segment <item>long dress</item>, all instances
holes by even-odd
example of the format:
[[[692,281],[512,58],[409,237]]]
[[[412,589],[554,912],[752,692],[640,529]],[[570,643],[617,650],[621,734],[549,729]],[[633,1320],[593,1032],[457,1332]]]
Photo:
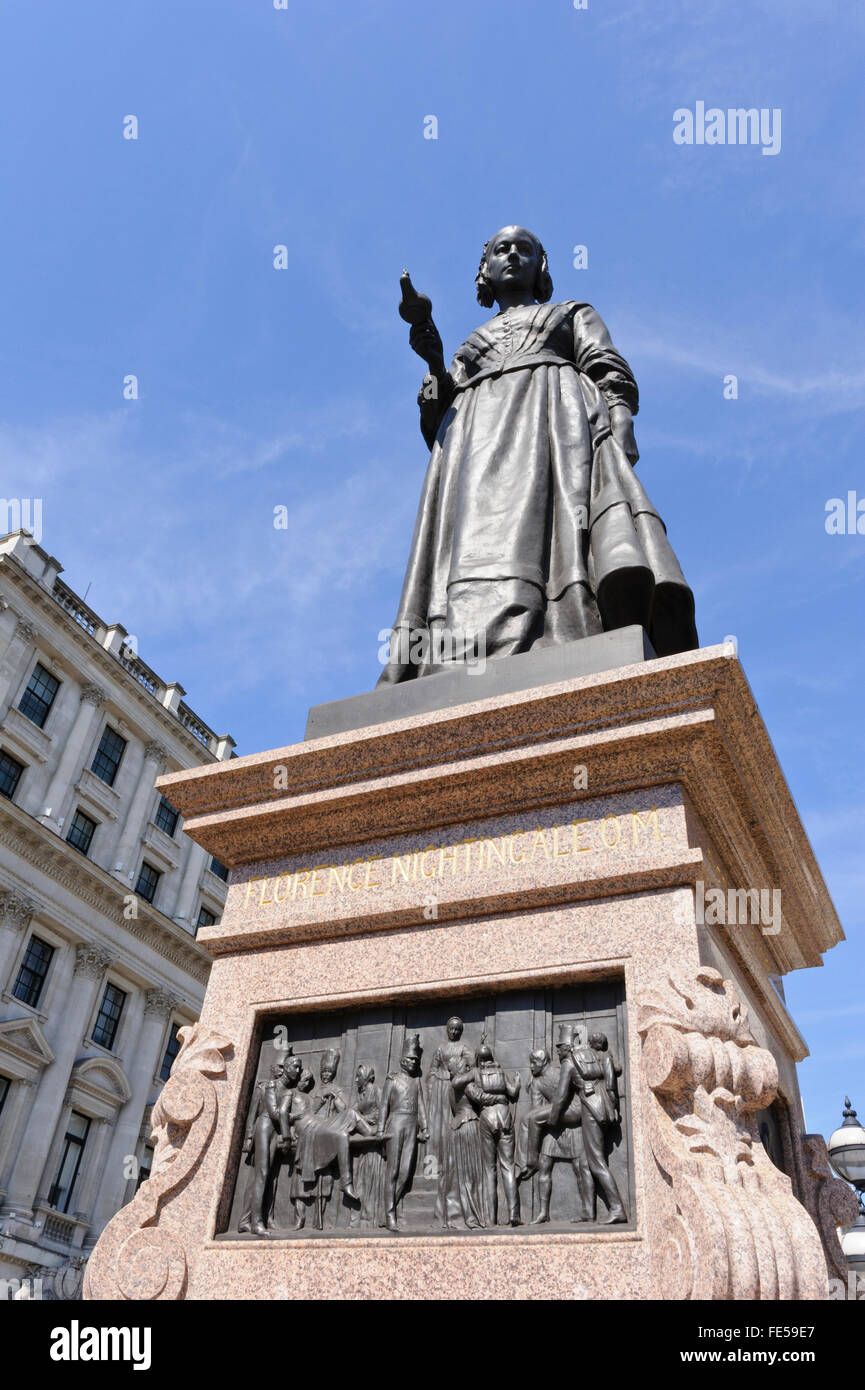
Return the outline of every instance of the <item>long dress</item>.
[[[478,1094],[478,1088],[470,1084],[457,1098],[451,1086],[450,1101],[452,1112],[450,1122],[451,1138],[446,1157],[446,1191],[448,1195],[447,1209],[449,1215],[448,1226],[458,1224],[450,1217],[451,1205],[461,1214],[463,1224],[472,1230],[486,1225],[489,1220],[484,1207],[483,1159],[478,1116],[471,1099]]]
[[[474,1063],[474,1054],[461,1039],[453,1040],[449,1039],[437,1048],[426,1080],[429,1136],[425,1155],[435,1160],[438,1182],[434,1217],[443,1228],[460,1218],[460,1206],[453,1193],[449,1193],[447,1171],[447,1156],[452,1141],[451,1074],[448,1063],[458,1058]]]
[[[431,449],[388,663],[379,682],[394,683],[437,668],[434,655],[420,665],[407,657],[411,633],[482,633],[488,657],[584,637],[630,621],[643,623],[659,656],[697,647],[693,598],[657,513],[610,428],[610,407],[622,403],[636,414],[639,393],[628,363],[614,348],[605,325],[590,305],[568,302],[509,308],[475,331],[458,350],[435,400],[420,396],[421,428]]]
[[[360,1198],[360,1207],[352,1210],[350,1221],[351,1226],[383,1227],[386,1219],[385,1184],[386,1163],[381,1143],[360,1147],[354,1158],[354,1184]],[[354,1108],[363,1123],[362,1133],[376,1132],[380,1115],[381,1089],[370,1083],[363,1092],[356,1092],[353,1103]]]

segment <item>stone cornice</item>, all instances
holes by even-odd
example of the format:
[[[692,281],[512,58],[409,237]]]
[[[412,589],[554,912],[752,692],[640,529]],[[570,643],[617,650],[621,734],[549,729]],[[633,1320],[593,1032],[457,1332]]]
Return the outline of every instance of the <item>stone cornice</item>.
[[[196,764],[216,762],[216,757],[195,738],[172,713],[150,694],[146,693],[135,679],[113,655],[60,608],[53,595],[23,569],[11,555],[0,555],[0,574],[11,585],[18,587],[29,603],[39,609],[49,620],[51,627],[60,630],[86,653],[89,660],[98,664],[105,676],[119,683],[124,692],[124,703],[138,708],[143,731],[155,721],[164,733],[179,741],[182,747],[194,753]],[[38,630],[25,618],[18,622],[33,633],[26,640],[31,641],[39,636]],[[90,681],[87,685],[95,690],[100,689],[96,683]]]
[[[138,919],[126,919],[123,914],[128,887],[70,848],[55,834],[12,803],[4,801],[0,805],[0,843],[6,844],[15,855],[38,869],[72,894],[88,908],[109,918],[119,929],[146,944],[171,963],[202,984],[206,983],[210,967],[210,954],[189,933],[142,900],[138,900]]]
[[[771,974],[821,964],[821,954],[843,938],[840,923],[749,687],[731,645],[692,652],[258,754],[168,775],[157,784],[184,817],[184,831],[224,863],[235,867],[291,856],[332,858],[341,847],[411,834],[419,838],[445,827],[569,804],[578,812],[581,802],[617,793],[679,785],[705,833],[693,828],[694,863],[684,855],[671,880],[684,886],[709,876],[701,859],[707,834],[736,886],[771,885],[783,891],[785,931],[759,938],[762,969]],[[573,768],[579,764],[589,769],[587,790],[573,792]],[[639,886],[627,873],[610,892],[627,893]],[[203,937],[214,950],[221,929],[212,927]]]

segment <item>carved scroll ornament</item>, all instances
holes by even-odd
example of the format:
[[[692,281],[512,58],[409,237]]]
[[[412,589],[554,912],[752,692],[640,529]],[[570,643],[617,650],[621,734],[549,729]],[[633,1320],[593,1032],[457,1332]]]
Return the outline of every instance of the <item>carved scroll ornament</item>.
[[[175,1233],[160,1228],[157,1223],[167,1200],[196,1169],[213,1135],[218,1111],[217,1091],[211,1078],[225,1075],[224,1053],[232,1047],[230,1040],[198,1023],[179,1029],[182,1044],[168,1080],[152,1111],[153,1136],[156,1142],[150,1177],[127,1205],[120,1210],[106,1226],[87,1265],[84,1288],[84,1299],[175,1300],[184,1297],[187,1266],[185,1249]]]
[[[755,1112],[770,1105],[777,1092],[779,1074],[772,1054],[758,1045],[751,1032],[747,1013],[732,982],[710,968],[699,968],[694,976],[671,972],[663,989],[643,999],[636,1024],[643,1041],[643,1075],[652,1094],[650,1133],[654,1157],[671,1181],[677,1212],[672,1222],[665,1222],[656,1253],[661,1297],[669,1299],[824,1299],[827,1295],[827,1269],[818,1233],[808,1213],[793,1194],[790,1179],[772,1163],[759,1139]]]

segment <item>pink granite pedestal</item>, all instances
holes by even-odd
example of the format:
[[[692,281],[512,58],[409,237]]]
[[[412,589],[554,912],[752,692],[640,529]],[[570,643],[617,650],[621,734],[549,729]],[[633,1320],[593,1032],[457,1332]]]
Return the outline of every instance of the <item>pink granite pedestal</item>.
[[[184,817],[184,830],[233,871],[222,922],[198,934],[215,958],[201,1019],[186,1038],[154,1113],[157,1144],[151,1177],[104,1231],[87,1268],[86,1296],[99,1299],[824,1298],[841,1259],[834,1227],[850,1215],[847,1188],[830,1177],[817,1137],[805,1136],[795,1066],[807,1050],[784,1005],[779,979],[788,971],[816,965],[843,933],[734,650],[724,645],[174,774],[158,783]],[[480,1234],[344,1234],[240,1241],[224,1239],[263,1019],[279,1015],[590,982],[619,982],[626,1001],[627,1120],[634,1205],[627,1226],[564,1231],[529,1226]],[[732,907],[731,890],[763,890],[766,911],[759,921],[712,921],[716,889]],[[772,1114],[778,1167],[761,1142],[758,1116]]]

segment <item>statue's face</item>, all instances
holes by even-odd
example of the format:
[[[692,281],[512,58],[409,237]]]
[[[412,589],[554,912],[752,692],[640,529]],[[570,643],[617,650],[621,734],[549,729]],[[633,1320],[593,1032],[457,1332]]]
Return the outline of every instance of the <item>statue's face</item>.
[[[540,260],[539,246],[533,235],[524,228],[513,226],[501,229],[491,241],[486,258],[487,271],[496,299],[502,291],[533,291],[536,282]]]
[[[565,1043],[558,1043],[556,1046],[556,1051],[561,1061],[567,1056],[570,1051],[570,1046]]]
[[[545,1060],[544,1055],[531,1054],[529,1061],[530,1070],[533,1076],[537,1076],[541,1074],[544,1068]]]
[[[590,1035],[588,1041],[591,1048],[602,1051],[607,1047],[607,1040],[605,1035],[601,1033],[595,1033]]]
[[[404,1056],[401,1060],[401,1066],[404,1071],[411,1076],[416,1075],[419,1069],[418,1059],[412,1055]]]
[[[275,1080],[279,1079],[283,1073],[283,1063],[276,1063],[271,1066],[270,1071],[271,1078]]]
[[[447,1035],[450,1041],[455,1041],[459,1040],[463,1032],[463,1023],[457,1018],[451,1018],[447,1024]]]
[[[336,1069],[331,1066],[326,1064],[322,1064],[320,1070],[320,1077],[323,1083],[329,1083],[334,1080],[336,1073]]]
[[[288,1085],[297,1085],[302,1071],[302,1065],[299,1059],[291,1059],[283,1066],[283,1080]]]

